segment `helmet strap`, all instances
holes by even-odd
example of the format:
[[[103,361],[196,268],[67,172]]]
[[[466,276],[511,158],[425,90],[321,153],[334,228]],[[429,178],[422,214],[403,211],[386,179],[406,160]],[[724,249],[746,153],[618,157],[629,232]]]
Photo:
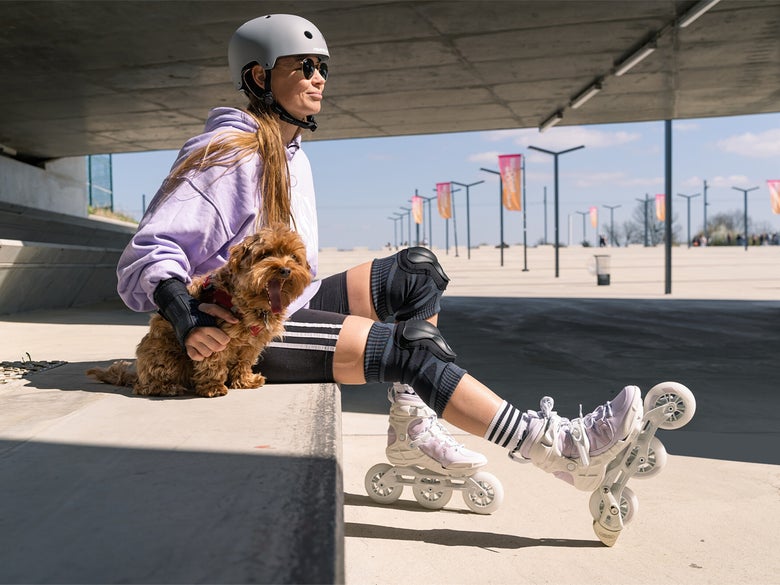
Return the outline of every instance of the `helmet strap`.
[[[266,75],[265,88],[259,86],[252,75],[250,66],[244,70],[243,75],[244,88],[262,103],[270,107],[272,111],[279,115],[281,121],[309,130],[313,132],[317,129],[317,124],[313,116],[307,116],[305,120],[300,120],[294,117],[285,110],[275,99],[271,90],[271,70],[266,70]]]
[[[281,121],[309,130],[313,132],[317,129],[317,124],[313,116],[307,116],[305,120],[300,120],[294,117],[290,114],[277,102],[273,101],[271,108],[274,112],[278,114]]]

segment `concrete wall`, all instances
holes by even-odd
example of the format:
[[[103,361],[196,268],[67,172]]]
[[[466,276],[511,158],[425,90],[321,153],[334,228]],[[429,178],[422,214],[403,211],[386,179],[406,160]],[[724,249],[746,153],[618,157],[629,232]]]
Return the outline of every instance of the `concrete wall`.
[[[23,163],[11,158],[0,156],[0,201],[53,212],[82,217],[86,217],[88,201],[87,188],[87,169],[84,157],[56,159],[45,164],[45,168]]]
[[[87,218],[87,169],[84,157],[55,160],[41,168],[0,156],[0,315],[39,309],[64,308],[117,298],[115,269],[119,256],[135,230],[132,224]]]

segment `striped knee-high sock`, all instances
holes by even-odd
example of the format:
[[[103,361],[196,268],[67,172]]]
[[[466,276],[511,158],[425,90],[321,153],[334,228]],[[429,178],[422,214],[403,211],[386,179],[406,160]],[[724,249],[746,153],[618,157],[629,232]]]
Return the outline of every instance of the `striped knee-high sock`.
[[[484,438],[501,446],[513,449],[517,446],[524,436],[528,425],[528,415],[522,412],[507,402],[503,401],[487,430]]]

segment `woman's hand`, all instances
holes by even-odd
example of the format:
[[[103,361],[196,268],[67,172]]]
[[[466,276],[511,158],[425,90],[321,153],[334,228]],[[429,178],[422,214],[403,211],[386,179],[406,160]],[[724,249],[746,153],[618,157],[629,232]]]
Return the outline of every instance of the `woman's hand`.
[[[230,341],[230,337],[218,327],[195,327],[188,335],[185,341],[185,346],[189,357],[195,361],[200,361],[210,356],[214,353],[224,350]],[[239,319],[229,310],[219,305],[207,303],[203,303],[198,306],[198,310],[202,312],[223,320],[229,323],[238,323]]]

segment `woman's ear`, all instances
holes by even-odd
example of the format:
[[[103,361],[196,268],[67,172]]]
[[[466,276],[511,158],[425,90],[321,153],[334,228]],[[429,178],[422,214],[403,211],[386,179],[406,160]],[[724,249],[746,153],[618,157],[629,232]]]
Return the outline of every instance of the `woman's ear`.
[[[252,68],[251,72],[254,82],[261,88],[265,88],[265,83],[266,73],[262,66],[256,63]]]

